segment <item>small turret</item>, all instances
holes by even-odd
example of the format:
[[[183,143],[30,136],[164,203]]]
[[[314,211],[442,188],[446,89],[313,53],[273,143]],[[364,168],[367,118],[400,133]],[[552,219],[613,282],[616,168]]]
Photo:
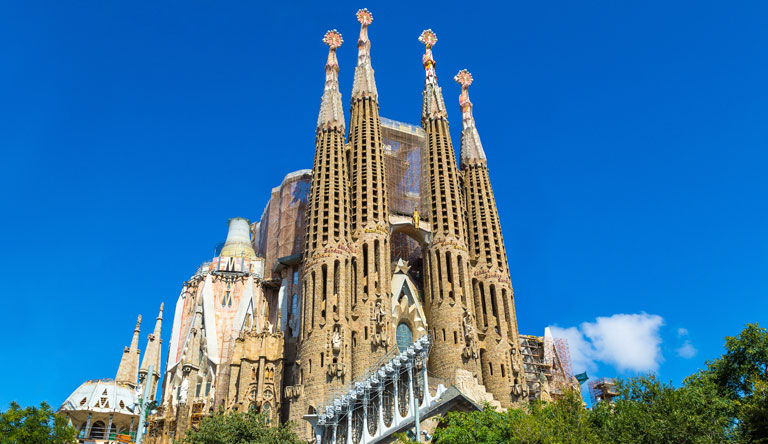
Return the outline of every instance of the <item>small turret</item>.
[[[121,383],[135,388],[137,385],[137,381],[140,355],[140,351],[138,347],[141,319],[141,315],[139,315],[136,324],[130,347],[125,347],[115,380],[117,383]]]

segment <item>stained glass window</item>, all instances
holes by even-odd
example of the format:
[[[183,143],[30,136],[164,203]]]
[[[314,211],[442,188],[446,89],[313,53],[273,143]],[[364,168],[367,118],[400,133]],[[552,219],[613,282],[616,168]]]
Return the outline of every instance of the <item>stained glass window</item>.
[[[413,337],[412,332],[408,325],[403,322],[398,325],[396,331],[396,339],[398,347],[401,352],[405,350],[409,346],[413,343]]]

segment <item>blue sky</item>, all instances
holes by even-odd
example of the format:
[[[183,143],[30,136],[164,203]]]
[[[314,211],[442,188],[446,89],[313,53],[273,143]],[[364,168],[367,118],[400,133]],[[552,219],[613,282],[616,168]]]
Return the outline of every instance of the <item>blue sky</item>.
[[[520,332],[540,335],[548,324],[572,338],[577,364],[600,376],[629,375],[650,370],[676,383],[722,352],[723,336],[737,334],[746,322],[768,323],[768,178],[768,86],[768,5],[764,2],[659,1],[505,2],[388,2],[381,4],[318,2],[296,5],[283,2],[21,2],[0,5],[0,149],[2,272],[0,410],[13,399],[27,405],[45,400],[57,407],[84,379],[113,377],[138,313],[152,320],[162,300],[172,308],[182,284],[225,236],[228,217],[259,218],[271,190],[290,171],[311,167],[326,48],[320,41],[326,29],[337,28],[347,41],[339,50],[341,92],[348,103],[356,54],[356,9],[367,6],[375,15],[370,34],[382,116],[418,124],[423,83],[419,32],[431,27],[440,39],[433,50],[456,145],[460,129],[459,88],[451,79],[459,69],[468,68],[476,79],[470,91],[496,194],[516,296]],[[169,312],[163,334],[166,346],[171,327]],[[151,324],[143,324],[142,348]]]

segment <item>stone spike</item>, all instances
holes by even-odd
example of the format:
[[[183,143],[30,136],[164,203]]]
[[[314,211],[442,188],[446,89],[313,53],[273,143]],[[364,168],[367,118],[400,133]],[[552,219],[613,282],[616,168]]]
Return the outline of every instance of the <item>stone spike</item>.
[[[343,134],[345,127],[345,121],[343,112],[338,80],[339,67],[336,55],[336,50],[343,42],[341,34],[334,29],[327,32],[322,41],[329,46],[329,50],[327,62],[325,66],[325,83],[317,125],[317,132],[332,129],[339,129]]]
[[[139,315],[135,327],[130,347],[125,347],[118,370],[115,381],[136,388],[139,365],[140,350],[138,348],[138,344],[140,331],[141,315]]]
[[[371,63],[370,51],[371,45],[368,35],[367,29],[373,20],[372,14],[366,9],[362,9],[357,12],[356,16],[361,25],[360,34],[358,42],[358,59],[355,71],[352,94],[352,101],[367,98],[378,100],[377,88],[375,83],[374,72]]]
[[[436,73],[435,69],[436,63],[432,53],[432,47],[436,44],[437,40],[436,34],[430,29],[426,29],[419,37],[418,40],[425,45],[425,53],[422,58],[422,62],[425,69],[425,87],[423,93],[422,125],[425,121],[439,119],[447,120],[447,114],[441,89],[438,85]]]
[[[453,79],[460,85],[462,90],[459,101],[462,112],[462,126],[461,145],[460,162],[462,166],[474,164],[486,164],[487,160],[482,146],[473,115],[473,105],[470,100],[468,90],[469,86],[473,83],[473,77],[466,69],[462,69]]]

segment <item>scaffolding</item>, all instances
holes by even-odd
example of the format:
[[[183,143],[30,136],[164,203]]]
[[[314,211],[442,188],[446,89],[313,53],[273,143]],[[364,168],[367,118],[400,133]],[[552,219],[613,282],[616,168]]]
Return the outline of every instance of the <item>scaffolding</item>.
[[[427,215],[421,202],[421,155],[425,142],[425,133],[421,127],[381,117],[382,144],[387,181],[388,204],[390,213],[407,216],[411,216],[416,209],[420,209],[420,216],[423,221]],[[391,245],[391,255],[393,262],[402,259],[412,265],[416,264],[417,260],[421,255],[421,247],[417,241],[403,233],[396,233],[392,236]]]
[[[598,402],[605,401],[612,403],[614,398],[619,395],[615,388],[616,384],[615,380],[612,378],[600,378],[598,379],[589,381],[588,386],[592,405],[594,405]]]
[[[425,133],[422,128],[406,123],[395,121],[381,117],[382,132],[381,134],[387,182],[389,212],[402,215],[410,216],[416,208],[421,209],[421,153],[425,143]],[[422,214],[423,219],[427,214]]]
[[[522,357],[527,386],[531,398],[549,400],[546,396],[557,397],[563,394],[566,390],[573,389],[578,390],[578,384],[573,382],[573,375],[571,365],[568,341],[563,338],[553,338],[547,328],[544,336],[520,335]]]

